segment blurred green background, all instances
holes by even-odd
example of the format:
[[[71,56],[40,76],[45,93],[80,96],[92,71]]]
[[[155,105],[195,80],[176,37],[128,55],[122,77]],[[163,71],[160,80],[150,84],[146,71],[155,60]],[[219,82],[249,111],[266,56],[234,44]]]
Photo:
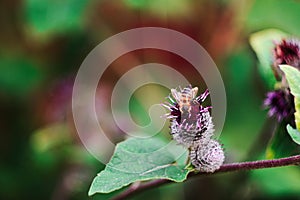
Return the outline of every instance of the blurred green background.
[[[256,56],[249,44],[249,38],[252,33],[269,28],[276,28],[296,36],[300,36],[300,1],[296,0],[154,0],[101,0],[2,0],[0,4],[0,118],[0,199],[50,199],[54,200],[67,199],[106,199],[115,194],[87,196],[87,192],[93,178],[105,166],[89,154],[81,144],[74,128],[71,107],[72,83],[81,63],[90,51],[103,40],[122,31],[138,27],[151,26],[165,27],[179,31],[195,39],[207,50],[218,66],[225,84],[227,95],[227,115],[224,129],[220,137],[226,152],[226,162],[233,162],[266,158],[266,149],[272,143],[271,134],[275,124],[274,120],[268,119],[262,104],[267,89],[258,72]],[[260,170],[249,172],[238,172],[198,178],[194,178],[184,183],[167,185],[137,195],[133,199],[240,199],[300,199],[300,171],[298,167],[281,168]],[[113,86],[124,73],[140,63],[157,62],[171,66],[186,76],[191,83],[200,87],[200,91],[206,89],[202,79],[186,61],[173,54],[164,51],[147,49],[133,52],[120,57],[106,71],[101,80],[102,85],[97,94],[97,104],[99,119],[115,143],[126,138],[114,123],[110,113],[109,99]],[[162,103],[169,90],[153,85],[148,85],[138,89],[132,98],[130,104],[132,117],[142,125],[150,122],[146,111],[151,103]],[[271,146],[280,150],[279,155],[289,155],[285,148],[295,145],[285,134],[285,145],[278,142]]]

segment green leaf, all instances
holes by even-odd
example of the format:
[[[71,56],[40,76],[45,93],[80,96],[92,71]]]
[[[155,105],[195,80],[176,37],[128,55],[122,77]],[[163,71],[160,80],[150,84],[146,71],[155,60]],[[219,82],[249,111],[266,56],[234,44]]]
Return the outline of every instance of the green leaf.
[[[294,115],[295,115],[295,120],[297,129],[300,130],[300,71],[294,67],[287,65],[280,65],[280,69],[284,72],[290,88],[291,92],[294,96],[295,108],[296,111]]]
[[[299,97],[300,99],[300,71],[296,68],[292,66],[286,65],[280,65],[280,69],[284,72],[288,82],[289,86],[291,90],[291,92],[295,97]]]
[[[288,124],[287,126],[287,130],[289,134],[294,142],[300,145],[300,132],[296,129],[295,129]]]
[[[185,180],[189,172],[185,167],[185,162],[187,158],[187,151],[177,144],[172,146],[173,142],[169,143],[165,142],[158,138],[141,139],[131,138],[117,144],[114,154],[104,170],[97,175],[93,181],[89,191],[89,195],[92,195],[96,193],[108,193],[114,191],[137,181],[144,181],[154,179],[168,179],[177,182],[181,182]],[[177,151],[176,155],[182,155],[178,157],[173,154]]]
[[[287,34],[281,31],[274,29],[269,29],[267,30],[262,31],[252,34],[250,37],[250,43],[258,58],[259,62],[259,72],[262,77],[268,88],[269,89],[274,89],[274,86],[276,82],[271,66],[272,64],[272,51],[274,47],[274,41],[279,40],[283,38],[288,36]]]
[[[299,9],[300,9],[300,5],[299,1],[289,0],[254,0],[248,5],[251,5],[248,15],[245,21],[245,26],[246,24],[248,30],[252,31],[256,30],[260,30],[271,27],[279,29],[284,30],[295,35],[300,35],[300,28],[295,24],[299,23],[300,14]]]
[[[25,0],[24,5],[24,15],[25,23],[28,33],[41,38],[45,38],[54,34],[60,34],[73,31],[78,31],[83,26],[84,20],[84,15],[87,8],[89,1],[81,0],[63,0],[65,1],[57,0],[42,0],[44,1],[36,0]]]

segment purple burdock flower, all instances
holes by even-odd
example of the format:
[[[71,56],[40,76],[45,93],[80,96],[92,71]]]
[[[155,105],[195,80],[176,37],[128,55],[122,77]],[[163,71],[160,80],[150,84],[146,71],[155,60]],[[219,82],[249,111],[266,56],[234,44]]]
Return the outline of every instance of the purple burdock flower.
[[[166,117],[171,119],[170,133],[175,141],[189,148],[190,152],[190,160],[195,169],[202,172],[213,172],[221,167],[224,161],[224,152],[220,144],[212,138],[214,131],[214,126],[209,111],[209,107],[202,107],[203,102],[209,94],[208,90],[199,96],[196,96],[199,88],[189,86],[182,89],[180,87],[179,91],[175,89],[171,89],[171,93],[173,97],[168,96],[169,102],[162,105],[169,109],[170,113],[166,114]]]
[[[296,39],[283,39],[281,42],[276,45],[274,49],[275,63],[277,65],[283,64],[287,64],[298,68],[300,67],[300,41]]]
[[[291,94],[288,89],[283,90],[282,88],[281,90],[277,90],[273,91],[267,93],[267,97],[264,101],[264,106],[268,108],[269,108],[268,114],[270,117],[274,117],[280,122],[284,119],[291,119],[294,117],[293,113],[295,113],[293,96]],[[291,124],[292,122],[294,120],[291,120]]]
[[[273,51],[273,64],[272,66],[274,74],[277,80],[281,81],[280,85],[280,89],[273,91],[267,93],[267,97],[264,101],[264,106],[269,109],[268,114],[271,117],[275,117],[279,123],[284,120],[289,123],[295,128],[294,115],[295,110],[294,103],[294,98],[289,89],[288,83],[284,74],[280,69],[278,65],[286,64],[294,67],[300,70],[300,41],[296,39],[282,39],[281,41],[275,44]]]
[[[204,93],[197,97],[198,87],[193,88],[190,86],[178,90],[172,88],[171,93],[173,97],[168,96],[169,102],[162,105],[170,110],[170,113],[166,114],[166,117],[171,119],[171,123],[170,128],[171,129],[170,133],[175,141],[188,147],[192,146],[200,141],[200,139],[205,140],[210,140],[214,132],[212,119],[209,112],[209,107],[203,107],[201,104],[206,98],[209,94],[208,90],[204,92]]]
[[[273,51],[274,62],[273,63],[273,69],[275,76],[279,81],[280,79],[280,78],[283,74],[281,70],[279,69],[279,65],[284,64],[286,64],[297,68],[300,69],[300,41],[296,39],[282,39],[281,42],[277,43]]]

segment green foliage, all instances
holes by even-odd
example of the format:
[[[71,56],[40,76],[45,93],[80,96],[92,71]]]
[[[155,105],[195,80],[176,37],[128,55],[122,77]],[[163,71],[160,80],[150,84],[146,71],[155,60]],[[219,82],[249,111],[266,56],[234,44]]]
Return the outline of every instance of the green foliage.
[[[43,71],[39,68],[30,60],[26,58],[19,56],[12,57],[11,55],[6,57],[0,57],[0,90],[4,91],[11,95],[18,97],[22,97],[27,95],[35,89],[36,89],[38,84],[42,81],[43,77]]]
[[[89,1],[85,0],[66,0],[62,1],[58,0],[42,0],[44,1],[36,0],[25,0],[24,5],[25,21],[28,27],[27,28],[30,33],[40,38],[44,38],[51,35],[56,34],[60,34],[68,32],[80,30],[83,25],[84,19],[84,15]]]
[[[288,134],[286,127],[286,122],[282,121],[284,122],[279,123],[275,130],[274,131],[273,136],[270,140],[266,150],[266,158],[269,159],[280,158],[292,155],[298,152],[297,147],[298,149],[298,145],[292,142],[290,138],[291,137],[288,137],[289,132]]]
[[[166,13],[170,16],[176,17],[186,15],[188,15],[191,8],[190,5],[189,1],[185,0],[172,0],[172,3],[170,3],[170,0],[124,0],[125,4],[126,4],[130,7],[135,9],[139,9],[145,11],[149,11],[156,14],[159,17],[165,17]],[[161,6],[163,5],[169,5],[167,6]]]
[[[253,58],[251,50],[245,47],[237,49],[230,56],[227,60],[225,67],[227,68],[223,78],[225,84],[227,100],[228,102],[227,107],[226,120],[220,139],[225,147],[231,147],[226,149],[226,153],[235,155],[235,160],[241,160],[245,158],[255,139],[258,135],[261,128],[264,122],[265,116],[265,112],[262,111],[261,106],[262,105],[261,98],[257,98],[257,88],[253,83],[255,80],[254,71],[253,67],[255,62]],[[245,90],[249,95],[245,95]]]
[[[272,51],[274,47],[274,41],[279,40],[282,38],[287,36],[287,34],[281,31],[274,29],[268,29],[270,30],[266,30],[255,33],[250,36],[250,43],[258,58],[259,62],[259,72],[268,88],[269,89],[273,89],[276,82],[271,66],[272,64]]]
[[[53,124],[38,130],[34,133],[31,139],[31,143],[34,150],[35,151],[40,153],[54,149],[65,144],[67,144],[71,142],[70,134],[68,128],[66,124],[60,123],[56,123],[58,124]]]
[[[291,141],[289,137],[287,137],[288,133],[291,136],[292,140],[298,144],[300,140],[300,136],[298,130],[294,130],[289,124],[287,127],[287,122],[284,121],[279,124],[278,125],[274,133],[273,137],[270,141],[267,148],[266,153],[266,157],[269,159],[278,158],[288,156],[297,152],[297,145],[293,143],[291,143]],[[295,103],[298,101],[299,92],[300,80],[300,75],[299,77],[300,72],[295,68],[287,65],[280,65],[280,69],[285,73],[285,76],[289,84],[291,91],[295,98]],[[297,117],[297,113],[299,113],[299,109],[300,107],[295,104],[296,112],[295,114],[296,120],[296,124],[300,125],[299,124],[299,117]]]
[[[291,137],[294,142],[300,145],[300,132],[298,130],[293,128],[289,125],[287,125],[287,130]]]
[[[253,145],[259,154],[265,149],[264,140],[256,140],[260,133],[268,133],[276,129],[268,147],[269,158],[277,158],[299,153],[300,146],[293,142],[288,135],[286,124],[267,124],[262,128],[267,113],[262,108],[263,91],[259,89],[261,78],[254,73],[256,60],[246,42],[236,38],[250,38],[248,34],[268,28],[274,28],[268,32],[260,32],[251,36],[255,40],[253,48],[260,62],[258,70],[268,88],[273,89],[276,82],[271,71],[273,41],[289,34],[299,36],[300,2],[295,0],[257,0],[249,1],[207,0],[196,1],[186,0],[130,0],[114,1],[72,0],[27,0],[11,3],[2,3],[0,10],[1,33],[0,86],[2,123],[1,128],[2,136],[0,142],[1,159],[0,174],[0,199],[57,199],[62,194],[61,198],[73,200],[86,199],[88,188],[93,176],[105,166],[100,163],[82,147],[70,123],[72,119],[70,111],[59,101],[53,100],[58,95],[50,89],[61,78],[75,75],[84,58],[94,46],[108,37],[130,28],[147,25],[168,27],[187,34],[208,48],[218,62],[226,86],[228,109],[225,126],[220,139],[224,144],[229,161],[239,161],[257,158],[247,154]],[[132,199],[189,199],[198,195],[212,200],[239,193],[245,198],[260,199],[299,199],[299,171],[298,167],[288,167],[253,171],[251,176],[244,176],[237,179],[237,173],[231,173],[178,184],[171,184],[141,193]],[[194,85],[205,85],[185,63],[176,63],[163,53],[141,55],[137,52],[133,52],[132,59],[124,60],[124,66],[116,67],[112,65],[98,85],[110,91],[115,83],[116,77],[123,74],[126,67],[157,59],[178,68]],[[139,125],[143,126],[151,122],[148,111],[151,105],[162,102],[169,92],[162,88],[145,90],[145,86],[133,95],[129,103],[131,117]],[[109,199],[127,188],[122,186],[134,181],[154,178],[144,176],[134,177],[108,166],[95,180],[99,181],[104,174],[113,174],[103,183],[112,188],[113,177],[127,177],[119,185],[122,189],[106,194],[97,194],[89,199]],[[162,162],[159,166],[167,166],[165,170],[184,171],[179,173],[182,179],[187,172],[184,167],[186,157],[182,156],[182,161],[177,161],[178,169],[172,158],[167,162]],[[49,121],[48,111],[52,106],[66,109],[66,121]],[[113,141],[120,141],[125,136],[110,128],[106,121],[100,121]],[[170,137],[167,122],[160,135]],[[219,188],[217,194],[206,188]],[[156,143],[151,145],[156,148],[161,142],[158,138]],[[161,151],[160,159],[164,158],[166,152]],[[232,43],[223,45],[224,38]],[[296,108],[300,108],[300,102],[296,99]],[[133,162],[131,167],[146,167],[143,165],[137,166]],[[269,38],[255,38],[260,34]],[[80,189],[73,182],[81,182]],[[142,157],[134,156],[136,163]],[[126,150],[123,155],[134,154]],[[31,188],[40,188],[35,192]],[[240,191],[238,185],[244,188]],[[144,140],[140,145],[146,144]],[[285,32],[273,29],[277,28]]]
[[[258,30],[272,27],[284,30],[290,33],[300,35],[300,29],[297,25],[299,22],[300,14],[299,9],[300,11],[300,5],[299,1],[289,0],[281,1],[283,0],[255,0],[250,2],[251,8],[249,13],[246,19],[246,23],[248,27],[252,30]]]
[[[137,181],[144,181],[154,179],[168,179],[177,182],[181,182],[185,180],[189,171],[185,167],[185,162],[187,158],[187,152],[182,148],[178,146],[174,146],[174,148],[167,150],[166,148],[168,143],[158,138],[139,139],[131,138],[117,144],[114,154],[104,170],[95,177],[89,191],[89,195],[92,195],[96,193],[108,193],[114,191]],[[174,152],[182,152],[180,159],[176,159]]]
[[[45,168],[50,168],[58,165],[61,160],[66,160],[67,163],[78,164],[94,164],[98,161],[82,147],[75,144],[73,144],[73,140],[71,132],[69,127],[64,123],[54,123],[56,124],[51,124],[38,130],[34,132],[31,138],[31,146],[33,157],[36,163]]]
[[[294,97],[295,107],[296,112],[295,113],[295,120],[297,129],[300,130],[300,71],[294,67],[286,65],[281,65],[280,68],[285,74],[287,80],[289,85],[290,90]]]
[[[288,193],[289,195],[293,194],[298,197],[300,193],[300,180],[299,178],[300,172],[297,166],[291,166],[283,168],[271,168],[267,169],[255,170],[251,172],[251,185],[251,189],[257,188],[260,191],[251,191],[254,193],[262,193],[265,195],[269,195],[269,198],[272,197],[271,199],[284,199]]]

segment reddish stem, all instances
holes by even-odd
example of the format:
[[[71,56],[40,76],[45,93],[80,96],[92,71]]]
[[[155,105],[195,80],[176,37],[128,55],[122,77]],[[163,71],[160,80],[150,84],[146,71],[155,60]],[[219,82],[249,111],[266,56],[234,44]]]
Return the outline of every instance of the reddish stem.
[[[248,162],[232,163],[222,165],[219,170],[218,170],[210,175],[214,174],[224,172],[228,172],[246,170],[269,168],[285,166],[294,165],[298,165],[300,162],[300,155],[295,155],[297,156],[292,156],[284,158],[269,160],[252,161]],[[171,181],[164,179],[156,179],[158,180],[149,181],[138,185],[138,186],[134,185],[130,186],[127,190],[114,197],[113,200],[119,200],[127,198],[148,189],[160,186],[161,185],[168,183],[172,182]],[[188,177],[192,177],[204,175],[209,175],[210,174],[204,173],[191,173]]]

